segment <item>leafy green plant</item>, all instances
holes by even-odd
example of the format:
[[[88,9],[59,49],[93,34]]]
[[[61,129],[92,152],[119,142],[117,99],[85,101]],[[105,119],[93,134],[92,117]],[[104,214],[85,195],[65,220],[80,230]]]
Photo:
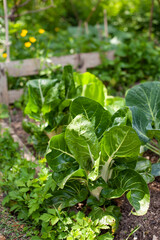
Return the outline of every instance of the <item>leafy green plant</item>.
[[[75,72],[74,74],[71,66],[64,67],[63,75],[61,79],[56,79],[52,80],[48,79],[41,79],[29,81],[27,84],[28,88],[28,101],[27,105],[25,109],[25,113],[31,118],[39,122],[39,124],[29,123],[25,121],[23,123],[23,127],[26,131],[31,133],[34,137],[34,141],[36,144],[36,149],[39,149],[44,154],[49,138],[52,136],[63,131],[64,126],[69,123],[70,119],[69,107],[72,101],[75,97],[80,95],[88,97],[95,100],[100,103],[104,106],[106,104],[107,92],[106,88],[100,80],[93,75],[89,73],[80,74]],[[40,140],[43,138],[43,142]]]
[[[103,210],[99,207],[93,207],[90,211],[89,216],[86,216],[85,209],[76,213],[68,208],[62,211],[61,208],[73,205],[84,199],[83,196],[85,193],[84,188],[80,189],[79,196],[75,196],[73,186],[76,188],[77,184],[64,188],[63,193],[56,187],[56,183],[51,176],[51,172],[45,167],[46,159],[41,159],[38,164],[22,159],[18,150],[18,144],[13,142],[13,140],[8,132],[6,132],[0,136],[1,149],[6,153],[1,160],[0,171],[3,173],[0,181],[0,186],[6,195],[3,200],[3,205],[10,207],[10,211],[16,213],[18,220],[29,220],[32,225],[41,229],[41,233],[37,228],[37,236],[32,237],[31,239],[87,239],[89,236],[91,240],[94,239],[113,239],[113,234],[118,227],[118,225],[120,218],[120,213],[119,208],[115,206],[103,207]],[[56,209],[56,204],[58,200],[61,201],[61,206]],[[36,167],[39,166],[39,171],[36,175]],[[108,232],[102,234],[101,230],[104,230]],[[12,161],[5,161],[12,157]],[[62,206],[63,201],[65,201],[65,205]],[[54,201],[56,197],[56,203]]]
[[[130,87],[134,85],[134,83],[146,81],[151,81],[158,80],[160,75],[160,61],[159,54],[160,50],[158,45],[157,47],[153,42],[148,41],[148,40],[145,36],[141,37],[133,36],[125,41],[121,41],[114,47],[115,51],[115,60],[109,60],[102,56],[101,55],[102,60],[102,64],[94,69],[89,69],[90,72],[94,74],[100,79],[105,82],[110,95],[118,95],[123,96],[126,90]]]
[[[126,103],[130,108],[132,112],[133,120],[132,125],[133,123],[133,127],[136,131],[143,145],[144,145],[149,149],[160,156],[160,113],[159,115],[160,104],[159,100],[160,96],[160,83],[156,81],[154,82],[149,82],[138,85],[128,90],[126,94]],[[158,173],[158,169],[156,174],[154,169],[151,173],[154,173],[156,177]],[[155,138],[157,141],[156,143],[154,140]],[[158,162],[156,166],[159,164]]]
[[[118,198],[127,192],[127,198],[136,211],[132,214],[141,215],[145,214],[149,206],[149,192],[144,178],[136,171],[136,167],[140,160],[138,157],[141,143],[135,130],[131,126],[130,114],[128,114],[128,108],[118,110],[113,116],[98,103],[93,100],[83,97],[78,97],[71,103],[70,110],[73,120],[66,128],[65,132],[59,135],[52,137],[49,144],[49,148],[46,157],[49,165],[53,171],[52,177],[61,189],[65,188],[65,184],[72,186],[72,181],[78,181],[82,186],[86,186],[91,195],[98,199],[101,199],[101,195],[104,199]],[[122,166],[124,162],[125,166],[123,168]],[[153,181],[153,177],[149,180]],[[63,195],[63,190],[60,191]]]

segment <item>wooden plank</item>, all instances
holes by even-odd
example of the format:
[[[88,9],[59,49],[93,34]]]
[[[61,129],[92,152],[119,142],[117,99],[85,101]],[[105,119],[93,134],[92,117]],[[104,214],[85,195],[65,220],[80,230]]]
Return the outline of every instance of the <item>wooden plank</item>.
[[[9,99],[9,103],[13,103],[18,100],[19,100],[19,99],[23,93],[25,91],[22,89],[18,89],[20,90],[9,90],[8,93]]]
[[[81,72],[84,72],[86,68],[91,68],[96,66],[100,64],[101,62],[98,51],[93,53],[86,53],[70,55],[58,57],[53,57],[48,60],[42,64],[39,59],[27,59],[19,61],[14,61],[7,63],[4,64],[6,69],[9,76],[18,77],[25,76],[29,76],[38,74],[40,70],[42,70],[48,67],[52,64],[56,65],[59,64],[63,66],[69,64],[73,65],[73,67]],[[106,53],[106,57],[110,58],[108,59],[113,59],[113,51],[109,51],[111,52]]]
[[[9,101],[8,96],[8,92],[7,77],[5,71],[4,65],[2,64],[0,64],[0,103],[3,103],[8,105]]]

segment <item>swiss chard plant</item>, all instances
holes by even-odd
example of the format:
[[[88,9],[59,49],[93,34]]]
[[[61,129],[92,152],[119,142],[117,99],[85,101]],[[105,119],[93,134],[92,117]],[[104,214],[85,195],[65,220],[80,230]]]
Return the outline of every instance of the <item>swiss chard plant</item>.
[[[68,125],[63,133],[52,137],[50,141],[48,151],[46,155],[47,162],[53,171],[52,176],[59,188],[53,199],[53,203],[62,207],[66,207],[65,203],[72,204],[76,202],[78,196],[83,200],[87,199],[88,204],[92,204],[103,205],[104,201],[120,197],[127,192],[127,198],[135,210],[133,214],[138,215],[142,215],[147,212],[149,205],[149,191],[146,182],[152,181],[153,177],[150,173],[150,162],[139,156],[141,143],[136,132],[132,127],[132,116],[128,107],[121,108],[116,112],[113,115],[100,104],[94,100],[84,97],[77,97],[71,104],[70,109],[72,120]],[[69,201],[65,202],[69,191],[72,196]]]
[[[73,71],[71,66],[64,67],[63,75],[61,79],[43,79],[31,80],[27,83],[28,89],[28,101],[27,105],[25,109],[25,113],[31,118],[38,122],[38,124],[36,124],[24,121],[23,124],[23,128],[28,132],[34,135],[34,143],[35,141],[37,150],[41,146],[41,150],[43,149],[45,150],[40,152],[45,152],[47,140],[52,136],[58,133],[62,132],[64,126],[70,122],[70,118],[69,107],[73,99],[78,96],[85,96],[89,98],[94,99],[98,102],[103,106],[106,104],[107,93],[107,89],[100,80],[93,75],[89,73],[80,74]],[[44,140],[42,145],[41,137],[42,139],[42,136]]]
[[[133,123],[133,127],[136,131],[140,139],[142,144],[146,146],[149,149],[160,156],[160,82],[156,81],[154,82],[148,82],[141,84],[138,85],[128,90],[126,94],[126,103],[129,107],[132,112],[133,120],[132,125]]]

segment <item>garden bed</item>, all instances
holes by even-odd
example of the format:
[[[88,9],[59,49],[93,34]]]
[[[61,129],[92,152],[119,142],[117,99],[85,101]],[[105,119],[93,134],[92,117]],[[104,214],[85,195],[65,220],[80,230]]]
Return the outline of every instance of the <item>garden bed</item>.
[[[118,231],[115,236],[115,240],[122,240],[126,239],[129,234],[136,226],[140,226],[139,230],[135,233],[128,239],[149,240],[158,240],[158,236],[160,236],[160,228],[159,230],[160,221],[159,217],[160,213],[159,207],[160,191],[160,178],[157,177],[154,182],[152,182],[149,186],[151,197],[151,201],[149,210],[146,215],[142,216],[141,217],[130,214],[131,210],[131,207],[127,200],[124,196],[119,199],[115,200],[116,204],[121,208],[122,216],[120,223],[120,225]],[[27,140],[29,136],[23,129],[21,124],[24,117],[22,112],[18,109],[12,108],[10,111],[11,122],[11,126],[22,141],[30,150],[32,152],[34,151],[32,145],[28,144]],[[146,154],[145,152],[145,157],[149,159],[153,162],[157,162],[157,156],[149,151],[148,150]],[[29,239],[27,238],[22,238],[25,239]],[[14,239],[18,239],[20,238],[16,238]]]

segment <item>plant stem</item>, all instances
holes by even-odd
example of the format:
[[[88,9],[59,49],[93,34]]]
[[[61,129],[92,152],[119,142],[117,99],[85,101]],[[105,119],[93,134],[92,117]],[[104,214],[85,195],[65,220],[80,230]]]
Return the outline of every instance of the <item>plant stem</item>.
[[[148,149],[152,151],[158,155],[160,155],[160,150],[148,143],[146,145]]]

